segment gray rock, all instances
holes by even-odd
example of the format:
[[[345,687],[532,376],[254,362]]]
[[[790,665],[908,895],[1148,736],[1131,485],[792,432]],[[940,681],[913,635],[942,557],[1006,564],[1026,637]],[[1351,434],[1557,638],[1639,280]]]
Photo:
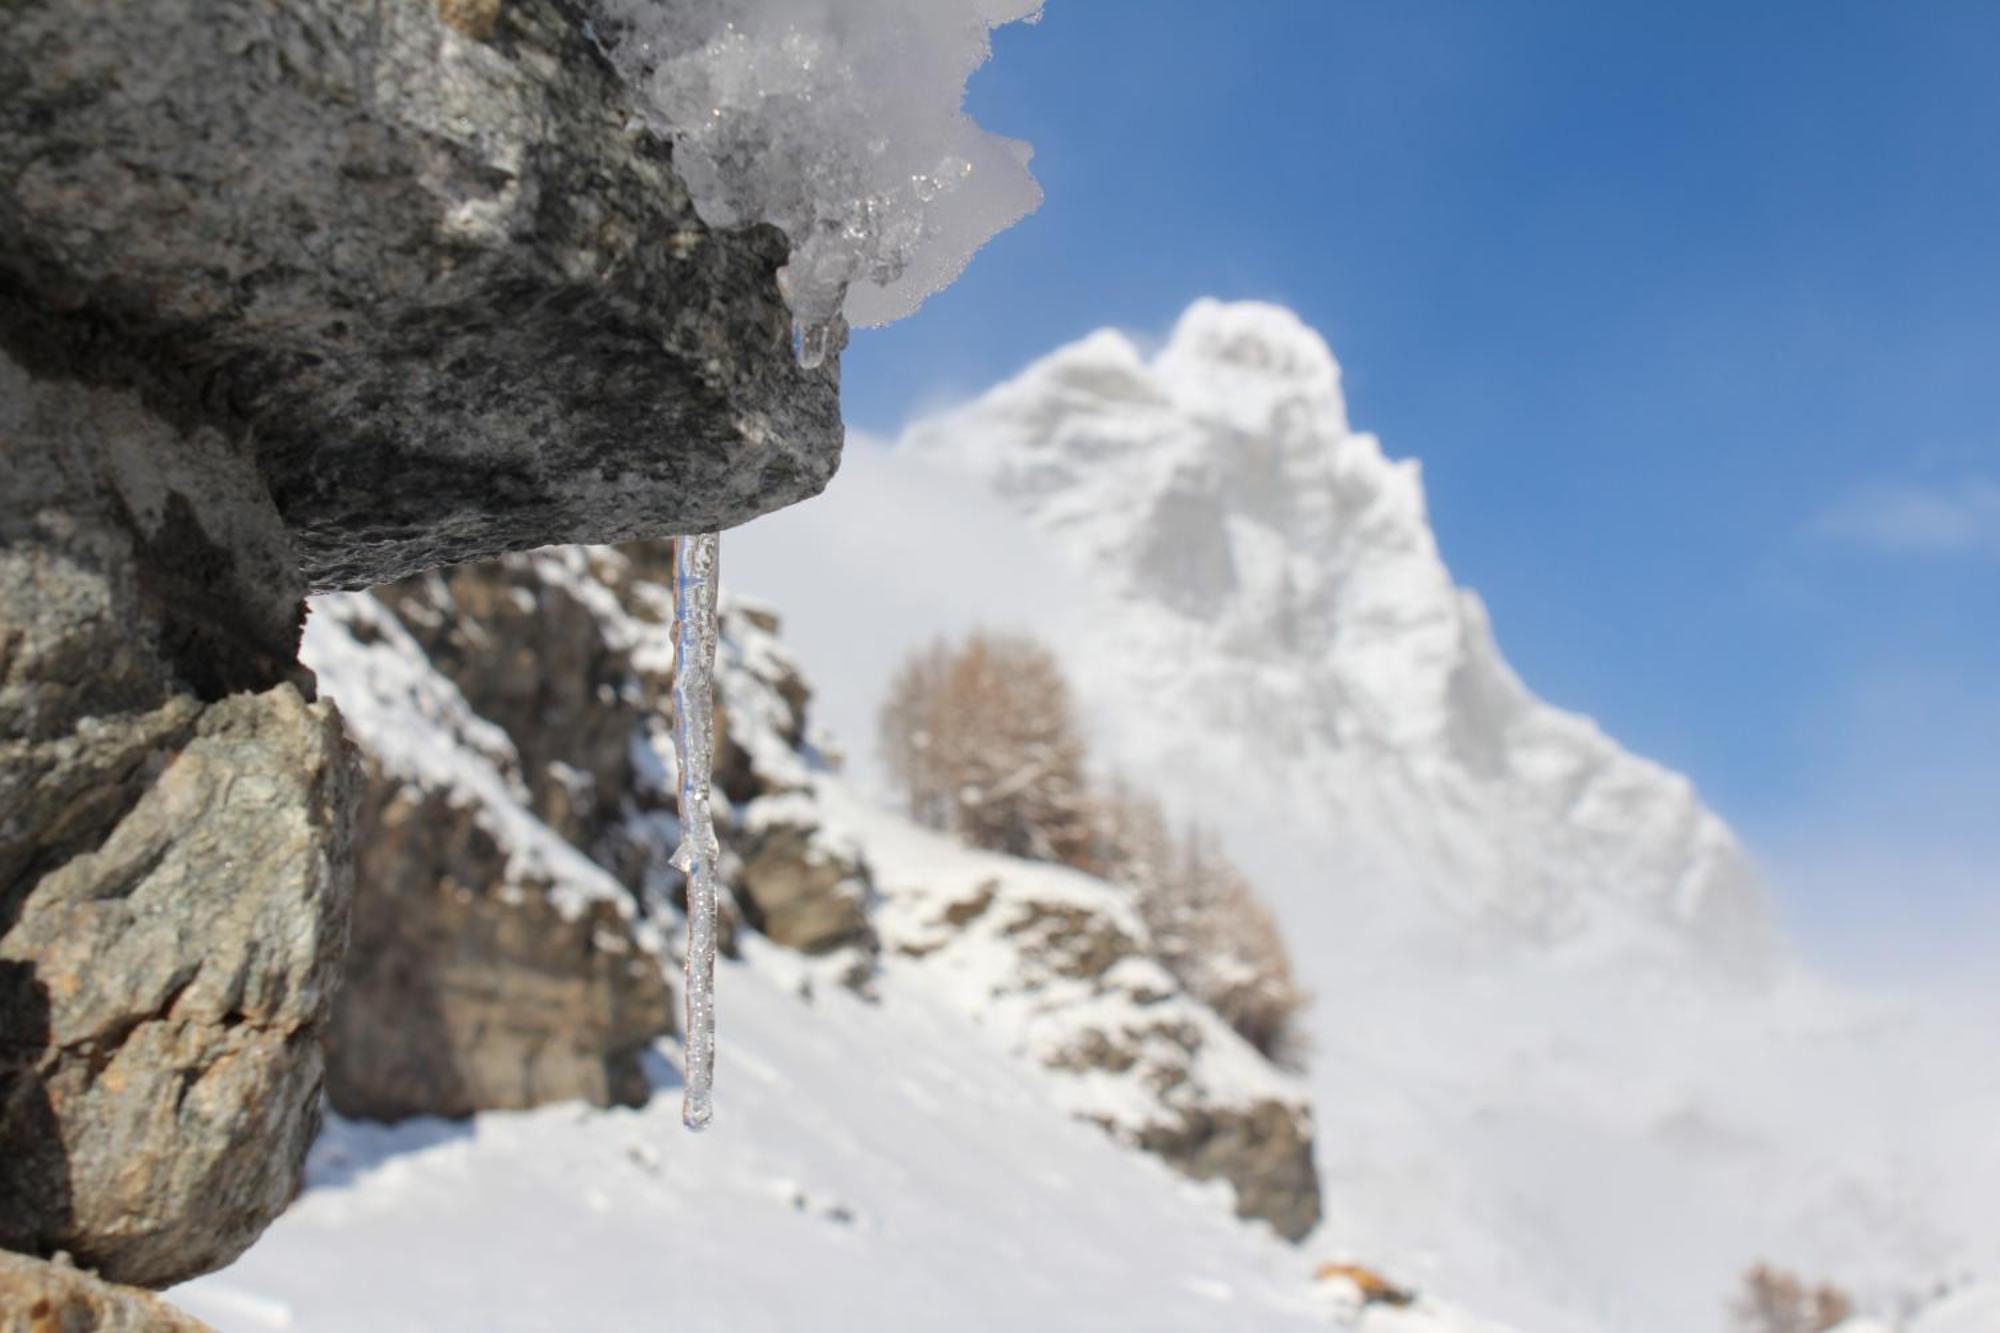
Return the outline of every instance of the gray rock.
[[[0,1333],[211,1333],[208,1326],[178,1311],[149,1292],[118,1286],[64,1263],[38,1260],[0,1252]]]
[[[754,805],[750,826],[736,836],[742,865],[734,886],[748,924],[778,944],[813,956],[844,948],[874,949],[876,943],[867,918],[867,869],[856,851],[832,841],[802,810],[765,821],[757,819]]]
[[[1147,1126],[1136,1137],[1140,1147],[1158,1155],[1183,1174],[1197,1180],[1224,1179],[1234,1188],[1238,1217],[1267,1221],[1282,1238],[1297,1242],[1310,1233],[1321,1219],[1322,1203],[1314,1160],[1310,1119],[1297,1107],[1274,1101],[1259,1101],[1244,1107],[1184,1108],[1175,1121]]]
[[[0,1246],[43,1254],[63,1249],[118,1280],[158,1286],[228,1263],[292,1197],[315,1126],[322,1071],[317,1039],[329,1009],[346,928],[351,760],[331,705],[311,702],[293,657],[299,589],[286,534],[247,460],[211,430],[181,435],[129,392],[37,380],[0,355],[0,749]]]
[[[364,595],[321,600],[307,652],[336,697],[371,696],[356,728],[369,772],[358,815],[356,909],[349,969],[329,1040],[329,1093],[342,1114],[380,1120],[522,1108],[574,1098],[600,1105],[642,1105],[651,1091],[641,1059],[652,1041],[673,1031],[671,1000],[658,950],[636,916],[649,869],[663,865],[670,849],[629,836],[627,820],[661,797],[635,782],[632,752],[647,719],[624,636],[610,633],[586,597],[597,585],[582,551],[514,555],[406,579]],[[473,728],[497,727],[465,742],[441,729],[421,742],[434,755],[464,744],[463,763],[483,766],[494,780],[471,784],[452,765],[399,765],[385,754],[430,720],[406,715],[398,698],[371,695],[388,674],[351,670],[353,663],[394,654],[402,671],[424,674],[432,690],[462,700]],[[596,860],[581,879],[548,849],[564,842]]]
[[[1187,991],[1153,954],[1155,946],[1128,888],[1075,873],[1022,866],[1011,872],[995,860],[992,878],[969,882],[922,865],[915,872],[876,866],[876,888],[897,910],[876,917],[888,948],[911,959],[982,977],[981,994],[999,1007],[1029,1001],[1008,1023],[1016,1049],[1061,1077],[1079,1079],[1091,1089],[1081,1100],[1106,1109],[1083,1113],[1120,1141],[1155,1155],[1191,1179],[1229,1183],[1238,1217],[1266,1222],[1282,1237],[1296,1241],[1309,1234],[1322,1218],[1322,1200],[1314,1164],[1313,1118],[1301,1089],[1282,1071],[1261,1058],[1220,1015]]]
[[[358,821],[356,910],[348,982],[338,1002],[330,1046],[329,1092],[342,1113],[379,1119],[529,1106],[560,1099],[629,1104],[648,1095],[640,1058],[650,1041],[672,1030],[669,996],[652,938],[676,928],[667,910],[681,877],[667,867],[679,832],[663,760],[671,725],[671,555],[664,542],[615,547],[556,547],[415,576],[367,593],[317,601],[306,651],[328,693],[349,701],[370,771]],[[870,975],[876,943],[867,918],[868,874],[856,851],[824,832],[804,796],[806,683],[776,642],[773,617],[731,604],[724,609],[720,764],[725,876],[746,923],[781,944],[816,956],[846,951],[853,985]],[[560,841],[591,859],[580,875],[549,849]],[[455,764],[415,763],[407,753],[413,734],[426,755],[457,754]]]
[[[573,1098],[601,1105],[643,1105],[651,1091],[641,1058],[654,1039],[672,1031],[672,1009],[660,957],[635,937],[630,917],[602,899],[565,911],[547,885],[515,876],[473,807],[383,776],[373,763],[357,826],[358,884],[351,965],[328,1041],[330,1099],[341,1114],[391,1121],[417,1115],[465,1116],[482,1109],[520,1109]]]
[[[818,492],[836,467],[840,442],[836,364],[799,369],[775,278],[787,249],[773,227],[713,232],[696,217],[664,143],[645,130],[574,6],[564,0],[391,0],[359,6],[344,0],[156,0],[12,0],[0,13],[0,343],[41,376],[133,388],[186,434],[209,429],[254,451],[312,590],[365,587],[427,568],[535,545],[722,528]]]
[[[229,1261],[294,1190],[322,1084],[319,1046],[347,919],[351,758],[295,656],[304,592],[375,584],[437,565],[555,542],[725,527],[818,491],[838,461],[837,364],[800,370],[775,282],[785,245],[773,228],[710,231],[695,216],[665,143],[643,129],[571,0],[158,0],[11,0],[0,8],[0,1245],[42,1253],[63,1246],[120,1281],[170,1283]],[[594,1075],[558,1050],[536,1065],[535,1087],[597,1082],[595,1096],[629,1097],[633,1071],[599,1061]],[[546,962],[602,979],[629,965],[553,924]],[[615,1048],[663,1021],[642,987],[635,1019],[607,1019],[602,1038]],[[610,815],[588,802],[566,817],[579,838]],[[498,932],[517,942],[545,925],[536,919]]]
[[[531,556],[514,556],[455,567],[382,587],[373,593],[415,639],[432,666],[452,682],[477,714],[504,730],[518,753],[520,774],[535,814],[575,846],[615,864],[618,858],[610,846],[635,785],[631,748],[652,702],[635,680],[628,647],[607,635],[593,608],[579,597],[581,572],[573,579],[551,577],[551,562]],[[637,871],[621,877],[637,889]]]
[[[203,710],[187,737],[153,751],[151,781],[102,842],[42,877],[0,944],[0,967],[9,970],[8,1030],[19,1034],[23,1006],[44,1008],[41,1049],[9,1060],[7,1162],[0,1166],[0,1235],[13,1249],[66,1250],[121,1280],[159,1286],[231,1261],[291,1199],[313,1134],[322,1073],[317,1039],[338,974],[346,917],[346,756],[337,716],[327,704],[309,705],[289,683],[260,694],[236,694]],[[18,1123],[46,1116],[55,1133]]]

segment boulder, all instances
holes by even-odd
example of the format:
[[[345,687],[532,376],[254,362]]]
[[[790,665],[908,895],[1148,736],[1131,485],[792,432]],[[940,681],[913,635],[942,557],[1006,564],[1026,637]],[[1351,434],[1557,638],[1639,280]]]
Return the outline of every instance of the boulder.
[[[159,1286],[230,1262],[292,1197],[316,1123],[323,1073],[318,1038],[327,1018],[347,929],[352,758],[331,705],[312,702],[310,678],[293,661],[299,586],[285,531],[247,459],[213,431],[182,435],[129,392],[38,380],[3,355],[0,362],[0,826],[0,1245],[37,1254],[66,1250],[117,1280]]]
[[[1313,1154],[1310,1119],[1296,1106],[1277,1100],[1260,1100],[1245,1105],[1183,1106],[1172,1119],[1148,1124],[1137,1131],[1136,1142],[1193,1180],[1224,1179],[1235,1189],[1237,1216],[1265,1220],[1281,1237],[1296,1242],[1308,1235],[1321,1219],[1322,1202]]]
[[[814,956],[849,947],[872,949],[875,941],[867,918],[868,872],[857,848],[830,837],[815,819],[809,802],[789,802],[778,796],[752,804],[738,836],[740,871],[736,878],[736,893],[748,924],[778,944]]]
[[[211,429],[253,451],[313,590],[369,587],[419,570],[538,545],[722,528],[818,492],[836,467],[840,444],[836,361],[800,369],[775,275],[788,256],[782,234],[766,226],[714,232],[697,218],[665,143],[646,129],[576,6],[559,0],[469,3],[228,0],[16,0],[0,15],[0,340],[43,377],[134,387],[184,431]]]
[[[647,129],[571,0],[158,0],[12,0],[0,9],[0,1245],[39,1254],[63,1247],[118,1281],[164,1285],[229,1261],[291,1196],[320,1099],[320,1049],[347,924],[353,772],[334,714],[295,659],[304,594],[372,585],[444,564],[550,543],[721,528],[817,492],[838,463],[837,361],[800,369],[776,279],[786,245],[771,227],[711,230],[696,217],[666,144]],[[532,912],[494,937],[550,936],[548,963],[610,984],[633,959],[599,943],[601,915],[546,921]],[[534,1088],[551,1068],[611,1099],[632,1094],[630,1061],[576,1073],[575,1051],[536,1047]],[[589,1040],[619,1050],[662,1023],[660,994],[638,992]],[[613,816],[585,790],[567,819],[581,834]]]
[[[51,1262],[0,1252],[0,1333],[210,1333],[208,1326],[178,1311],[149,1292],[112,1284],[63,1262]]]

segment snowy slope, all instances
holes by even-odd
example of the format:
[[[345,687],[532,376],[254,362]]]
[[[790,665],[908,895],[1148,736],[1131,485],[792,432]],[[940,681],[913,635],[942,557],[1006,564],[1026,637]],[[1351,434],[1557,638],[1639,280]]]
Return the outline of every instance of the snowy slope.
[[[2000,1287],[1987,1285],[1947,1295],[1919,1314],[1909,1326],[1909,1333],[1989,1333],[2000,1328]]]
[[[1040,630],[1080,689],[1101,761],[1210,816],[1276,908],[1314,1005],[1311,1081],[1327,1220],[1318,1236],[1537,1333],[1684,1333],[1718,1327],[1738,1273],[1760,1257],[1831,1276],[1880,1301],[1960,1271],[2000,1272],[2000,1046],[1990,1032],[1838,991],[1788,963],[1742,849],[1684,778],[1623,750],[1588,721],[1538,701],[1504,664],[1477,598],[1454,585],[1428,526],[1418,471],[1348,425],[1335,362],[1319,337],[1276,308],[1199,303],[1154,355],[1120,332],[1096,333],[958,408],[914,425],[893,450],[857,439],[827,496],[731,535],[730,576],[787,607],[792,641],[820,680],[822,715],[850,738],[865,737],[891,668],[908,647],[977,625]]]
[[[314,1151],[307,1190],[276,1227],[230,1270],[181,1288],[175,1299],[222,1329],[517,1329],[1356,1328],[1373,1333],[1504,1333],[1424,1296],[1411,1308],[1364,1307],[1350,1284],[1313,1278],[1319,1260],[1371,1256],[1291,1247],[1231,1211],[1277,1218],[1316,1193],[1303,1088],[1267,1063],[1145,955],[1145,930],[1124,890],[1070,870],[969,851],[873,806],[821,768],[804,703],[811,691],[778,636],[776,615],[732,597],[724,605],[719,684],[739,805],[723,801],[734,867],[767,825],[801,829],[848,874],[861,879],[879,945],[800,956],[746,932],[743,960],[720,968],[719,1120],[707,1135],[689,1136],[677,1122],[680,1050],[664,1042],[647,1061],[658,1096],[641,1112],[570,1105],[387,1128],[335,1121]],[[392,779],[442,792],[507,853],[507,874],[574,906],[610,898],[650,937],[662,926],[665,890],[637,895],[545,823],[521,772],[538,739],[516,715],[512,734],[484,718],[442,667],[450,641],[413,632],[447,614],[460,638],[557,695],[607,645],[641,674],[611,692],[647,697],[671,668],[656,552],[554,547],[469,573],[463,587],[319,598],[308,623],[306,656],[375,765]],[[1198,1137],[1211,1182],[1195,1185],[1138,1149],[1144,1136],[1184,1134],[1188,1123],[1239,1127],[1229,1144]],[[650,710],[631,741],[644,794],[672,785]],[[501,613],[573,608],[557,654]],[[678,833],[665,810],[630,808],[631,833],[670,847]]]
[[[748,961],[719,968],[719,1098],[716,1125],[701,1137],[684,1132],[671,1094],[640,1111],[597,1111],[574,1105],[385,1128],[335,1122],[314,1151],[309,1191],[241,1261],[223,1273],[177,1288],[172,1299],[226,1333],[287,1329],[308,1333],[545,1333],[550,1329],[772,1331],[1325,1329],[1327,1293],[1314,1291],[1305,1255],[1231,1218],[1218,1199],[1053,1107],[1046,1075],[1011,1058],[990,1033],[939,1001],[908,963],[884,976],[876,1005],[825,985],[802,998],[803,964],[752,939]],[[1446,1308],[1377,1312],[1356,1326],[1371,1333],[1505,1333]],[[677,1081],[666,1050],[655,1065],[663,1085]]]
[[[2000,1053],[1991,1034],[1843,993],[1786,965],[1734,840],[1685,784],[1526,693],[1500,660],[1475,602],[1451,586],[1425,522],[1414,471],[1346,427],[1331,356],[1288,316],[1200,307],[1159,356],[1107,334],[1051,358],[890,454],[858,444],[827,497],[729,536],[724,580],[775,599],[837,743],[863,759],[864,776],[760,800],[798,803],[871,865],[884,950],[877,1007],[855,1002],[819,966],[757,947],[722,975],[720,1123],[705,1140],[682,1137],[668,1096],[644,1113],[554,1110],[388,1132],[338,1125],[315,1163],[317,1185],[241,1264],[182,1293],[221,1328],[798,1327],[1285,1328],[1334,1320],[1335,1292],[1309,1280],[1320,1260],[1354,1260],[1532,1333],[1693,1333],[1720,1329],[1736,1275],[1760,1257],[1842,1282],[1878,1310],[1942,1277],[2000,1271]],[[1296,1250],[1231,1220],[1223,1186],[1192,1186],[1072,1115],[1129,1132],[1158,1108],[1060,1055],[1085,1029],[1128,1027],[1149,986],[1121,963],[1101,992],[1034,972],[993,915],[940,931],[942,915],[991,889],[996,909],[1088,893],[1080,877],[960,851],[867,802],[869,718],[904,648],[979,623],[1039,627],[1083,686],[1099,748],[1135,777],[1207,808],[1281,914],[1314,1005],[1310,1080],[1325,1222]],[[1203,1097],[1298,1096],[1299,1086],[1219,1040],[1179,1054],[1149,1041],[1136,1068],[1184,1070]],[[1362,1328],[1413,1333],[1486,1327],[1446,1310],[1373,1310]],[[1992,1298],[1973,1288],[1924,1315],[1949,1333],[1985,1332]],[[445,708],[438,745],[482,749]]]

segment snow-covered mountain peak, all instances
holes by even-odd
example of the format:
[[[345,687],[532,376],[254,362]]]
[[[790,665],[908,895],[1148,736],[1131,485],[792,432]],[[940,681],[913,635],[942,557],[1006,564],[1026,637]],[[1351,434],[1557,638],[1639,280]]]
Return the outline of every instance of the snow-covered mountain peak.
[[[1286,308],[1259,302],[1226,303],[1204,298],[1185,311],[1153,364],[1154,374],[1185,413],[1246,431],[1264,433],[1288,424],[1281,414],[1297,413],[1297,424],[1345,435],[1347,426],[1339,363],[1322,337]]]
[[[1226,624],[1225,644],[1251,656],[1283,655],[1390,617],[1400,629],[1417,620],[1447,621],[1452,592],[1431,539],[1417,466],[1387,460],[1374,437],[1349,431],[1337,364],[1323,340],[1289,312],[1269,305],[1202,301],[1185,313],[1165,346],[1149,359],[1125,334],[1104,329],[1047,357],[966,407],[914,427],[905,444],[971,466],[1138,598]],[[1329,579],[1329,571],[1377,570],[1374,580]]]
[[[1349,426],[1337,360],[1320,336],[1279,306],[1202,300],[1191,307],[1152,357],[1121,332],[1102,331],[1051,354],[978,399],[909,429],[903,450],[977,474],[1043,532],[1104,608],[1086,639],[1065,646],[1065,658],[1118,767],[1176,774],[1190,805],[1224,791],[1252,826],[1278,826],[1293,880],[1299,863],[1319,863],[1328,879],[1403,887],[1462,916],[1508,923],[1543,941],[1645,937],[1657,926],[1701,942],[1696,952],[1742,961],[1769,954],[1762,892],[1734,838],[1683,778],[1622,750],[1589,721],[1542,704],[1505,663],[1479,598],[1454,583],[1430,527],[1420,469]]]
[[[1945,1039],[1788,966],[1768,924],[1763,892],[1730,830],[1683,777],[1624,750],[1588,719],[1545,704],[1510,667],[1479,597],[1455,584],[1433,540],[1416,463],[1392,460],[1338,408],[1331,359],[1286,316],[1203,304],[1165,345],[1106,330],[1050,354],[974,401],[914,426],[893,450],[857,440],[827,497],[731,533],[735,576],[779,600],[837,733],[865,737],[898,660],[934,638],[984,626],[1035,632],[1062,660],[1099,767],[1201,815],[1278,913],[1301,981],[1311,993],[1309,1078],[1326,1215],[1314,1244],[1350,1250],[1542,1333],[1673,1333],[1717,1326],[1744,1267],[1760,1256],[1840,1281],[1878,1304],[1917,1274],[1993,1270],[1991,1096],[1957,1075],[1995,1066],[1971,1032]],[[884,945],[927,949],[929,927],[991,871],[958,882],[932,871],[921,846],[894,857],[868,839],[891,904]],[[968,1003],[1005,1020],[988,972],[966,969]],[[1225,331],[1236,313],[1264,345],[1233,347]],[[956,964],[949,947],[919,961],[942,976]]]

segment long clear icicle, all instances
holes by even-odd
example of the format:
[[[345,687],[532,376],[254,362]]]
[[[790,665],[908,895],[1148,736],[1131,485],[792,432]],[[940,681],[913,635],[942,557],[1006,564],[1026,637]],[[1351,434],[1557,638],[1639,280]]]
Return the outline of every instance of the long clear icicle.
[[[719,535],[711,533],[675,539],[676,603],[675,738],[678,758],[681,840],[672,861],[686,875],[688,932],[685,954],[685,1082],[683,1121],[690,1130],[703,1130],[711,1120],[714,1059],[714,970],[716,946],[715,866],[719,853],[710,804],[714,740],[713,713]]]

